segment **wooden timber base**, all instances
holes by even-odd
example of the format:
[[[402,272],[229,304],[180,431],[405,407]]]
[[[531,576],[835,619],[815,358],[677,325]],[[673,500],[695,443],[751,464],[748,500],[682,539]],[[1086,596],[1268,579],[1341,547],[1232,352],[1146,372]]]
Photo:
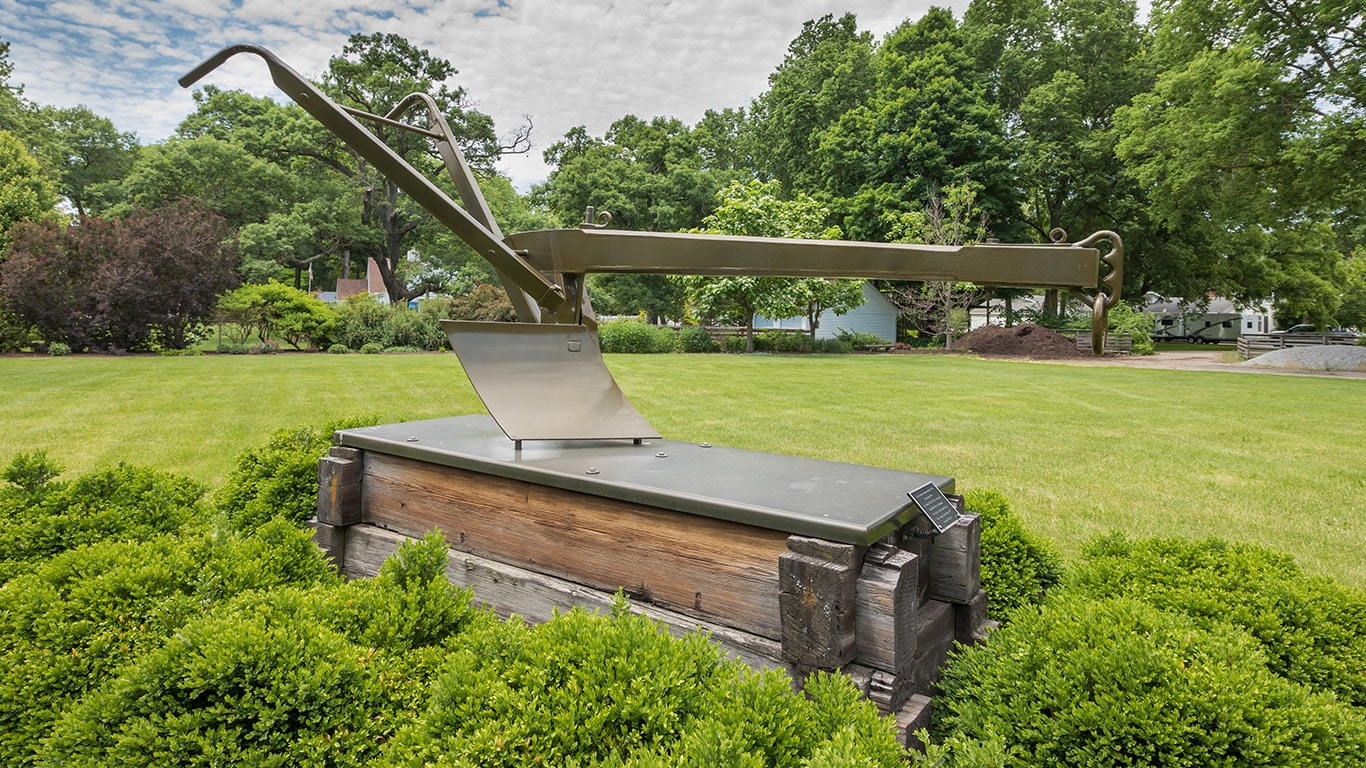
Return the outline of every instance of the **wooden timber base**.
[[[393,425],[394,434],[418,433],[398,452],[373,434],[338,433],[342,444],[321,460],[315,538],[347,577],[369,577],[403,541],[440,528],[450,545],[447,576],[505,617],[514,613],[536,623],[575,606],[604,610],[619,588],[631,595],[634,608],[681,634],[701,630],[729,654],[752,666],[786,668],[797,686],[812,670],[843,670],[885,714],[894,714],[907,744],[913,731],[926,726],[937,673],[955,642],[978,642],[985,627],[986,596],[980,588],[980,523],[969,514],[938,535],[914,508],[874,514],[865,528],[878,538],[861,541],[857,514],[832,509],[841,525],[830,534],[846,541],[807,535],[811,526],[782,511],[747,509],[727,520],[726,498],[707,499],[701,513],[668,508],[696,504],[689,493],[677,504],[668,495],[577,487],[560,477],[529,474],[521,452],[500,461],[452,459],[448,450],[428,461],[411,442],[436,442],[415,425]],[[745,472],[746,462],[757,459],[783,488],[847,482],[887,483],[903,492],[919,486],[926,476],[733,451],[701,454],[702,472],[724,488],[726,471]],[[641,448],[652,456],[686,453],[688,447],[665,440]],[[425,427],[483,432],[483,424],[460,422]],[[938,479],[951,490],[951,478]],[[867,495],[848,493],[856,502]],[[665,487],[677,478],[660,478]]]

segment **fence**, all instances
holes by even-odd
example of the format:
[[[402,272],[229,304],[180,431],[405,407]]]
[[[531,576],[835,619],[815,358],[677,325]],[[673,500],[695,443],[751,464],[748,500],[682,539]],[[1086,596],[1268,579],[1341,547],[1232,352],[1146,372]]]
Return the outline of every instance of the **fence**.
[[[1128,355],[1132,353],[1132,335],[1127,332],[1106,332],[1104,352],[1108,354],[1115,354]],[[1082,331],[1071,329],[1065,329],[1057,331],[1061,335],[1073,339],[1078,350],[1084,352],[1091,352],[1091,340],[1090,331]]]
[[[1245,334],[1239,337],[1237,344],[1240,356],[1245,360],[1270,351],[1281,349],[1306,346],[1341,345],[1354,345],[1358,343],[1358,337],[1353,334]]]

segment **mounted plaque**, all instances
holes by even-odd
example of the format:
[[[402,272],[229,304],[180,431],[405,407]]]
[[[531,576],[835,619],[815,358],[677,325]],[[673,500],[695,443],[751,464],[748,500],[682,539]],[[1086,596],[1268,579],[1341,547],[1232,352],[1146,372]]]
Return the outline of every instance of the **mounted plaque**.
[[[955,524],[959,518],[959,514],[955,506],[933,482],[924,485],[908,493],[909,497],[931,522],[937,532],[942,533]]]

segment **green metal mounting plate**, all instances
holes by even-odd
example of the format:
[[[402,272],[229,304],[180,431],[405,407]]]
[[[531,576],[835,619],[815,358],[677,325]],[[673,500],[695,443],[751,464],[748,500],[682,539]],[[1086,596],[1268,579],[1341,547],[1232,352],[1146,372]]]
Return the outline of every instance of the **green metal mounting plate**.
[[[930,481],[948,494],[954,491],[954,478],[668,440],[558,441],[527,443],[519,450],[487,415],[475,415],[344,430],[336,433],[341,445],[629,502],[860,546],[878,541],[921,514],[907,494]]]

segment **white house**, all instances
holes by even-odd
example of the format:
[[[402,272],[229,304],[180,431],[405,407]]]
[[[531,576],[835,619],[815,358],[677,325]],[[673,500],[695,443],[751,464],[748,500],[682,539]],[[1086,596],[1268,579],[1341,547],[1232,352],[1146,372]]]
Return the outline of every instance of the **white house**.
[[[897,308],[868,281],[864,281],[862,288],[865,300],[863,304],[842,315],[827,311],[818,316],[815,338],[820,339],[837,338],[841,331],[852,333],[868,333],[891,342],[896,341]],[[757,314],[754,319],[754,327],[756,331],[776,329],[810,331],[807,317],[793,317],[774,320]]]

